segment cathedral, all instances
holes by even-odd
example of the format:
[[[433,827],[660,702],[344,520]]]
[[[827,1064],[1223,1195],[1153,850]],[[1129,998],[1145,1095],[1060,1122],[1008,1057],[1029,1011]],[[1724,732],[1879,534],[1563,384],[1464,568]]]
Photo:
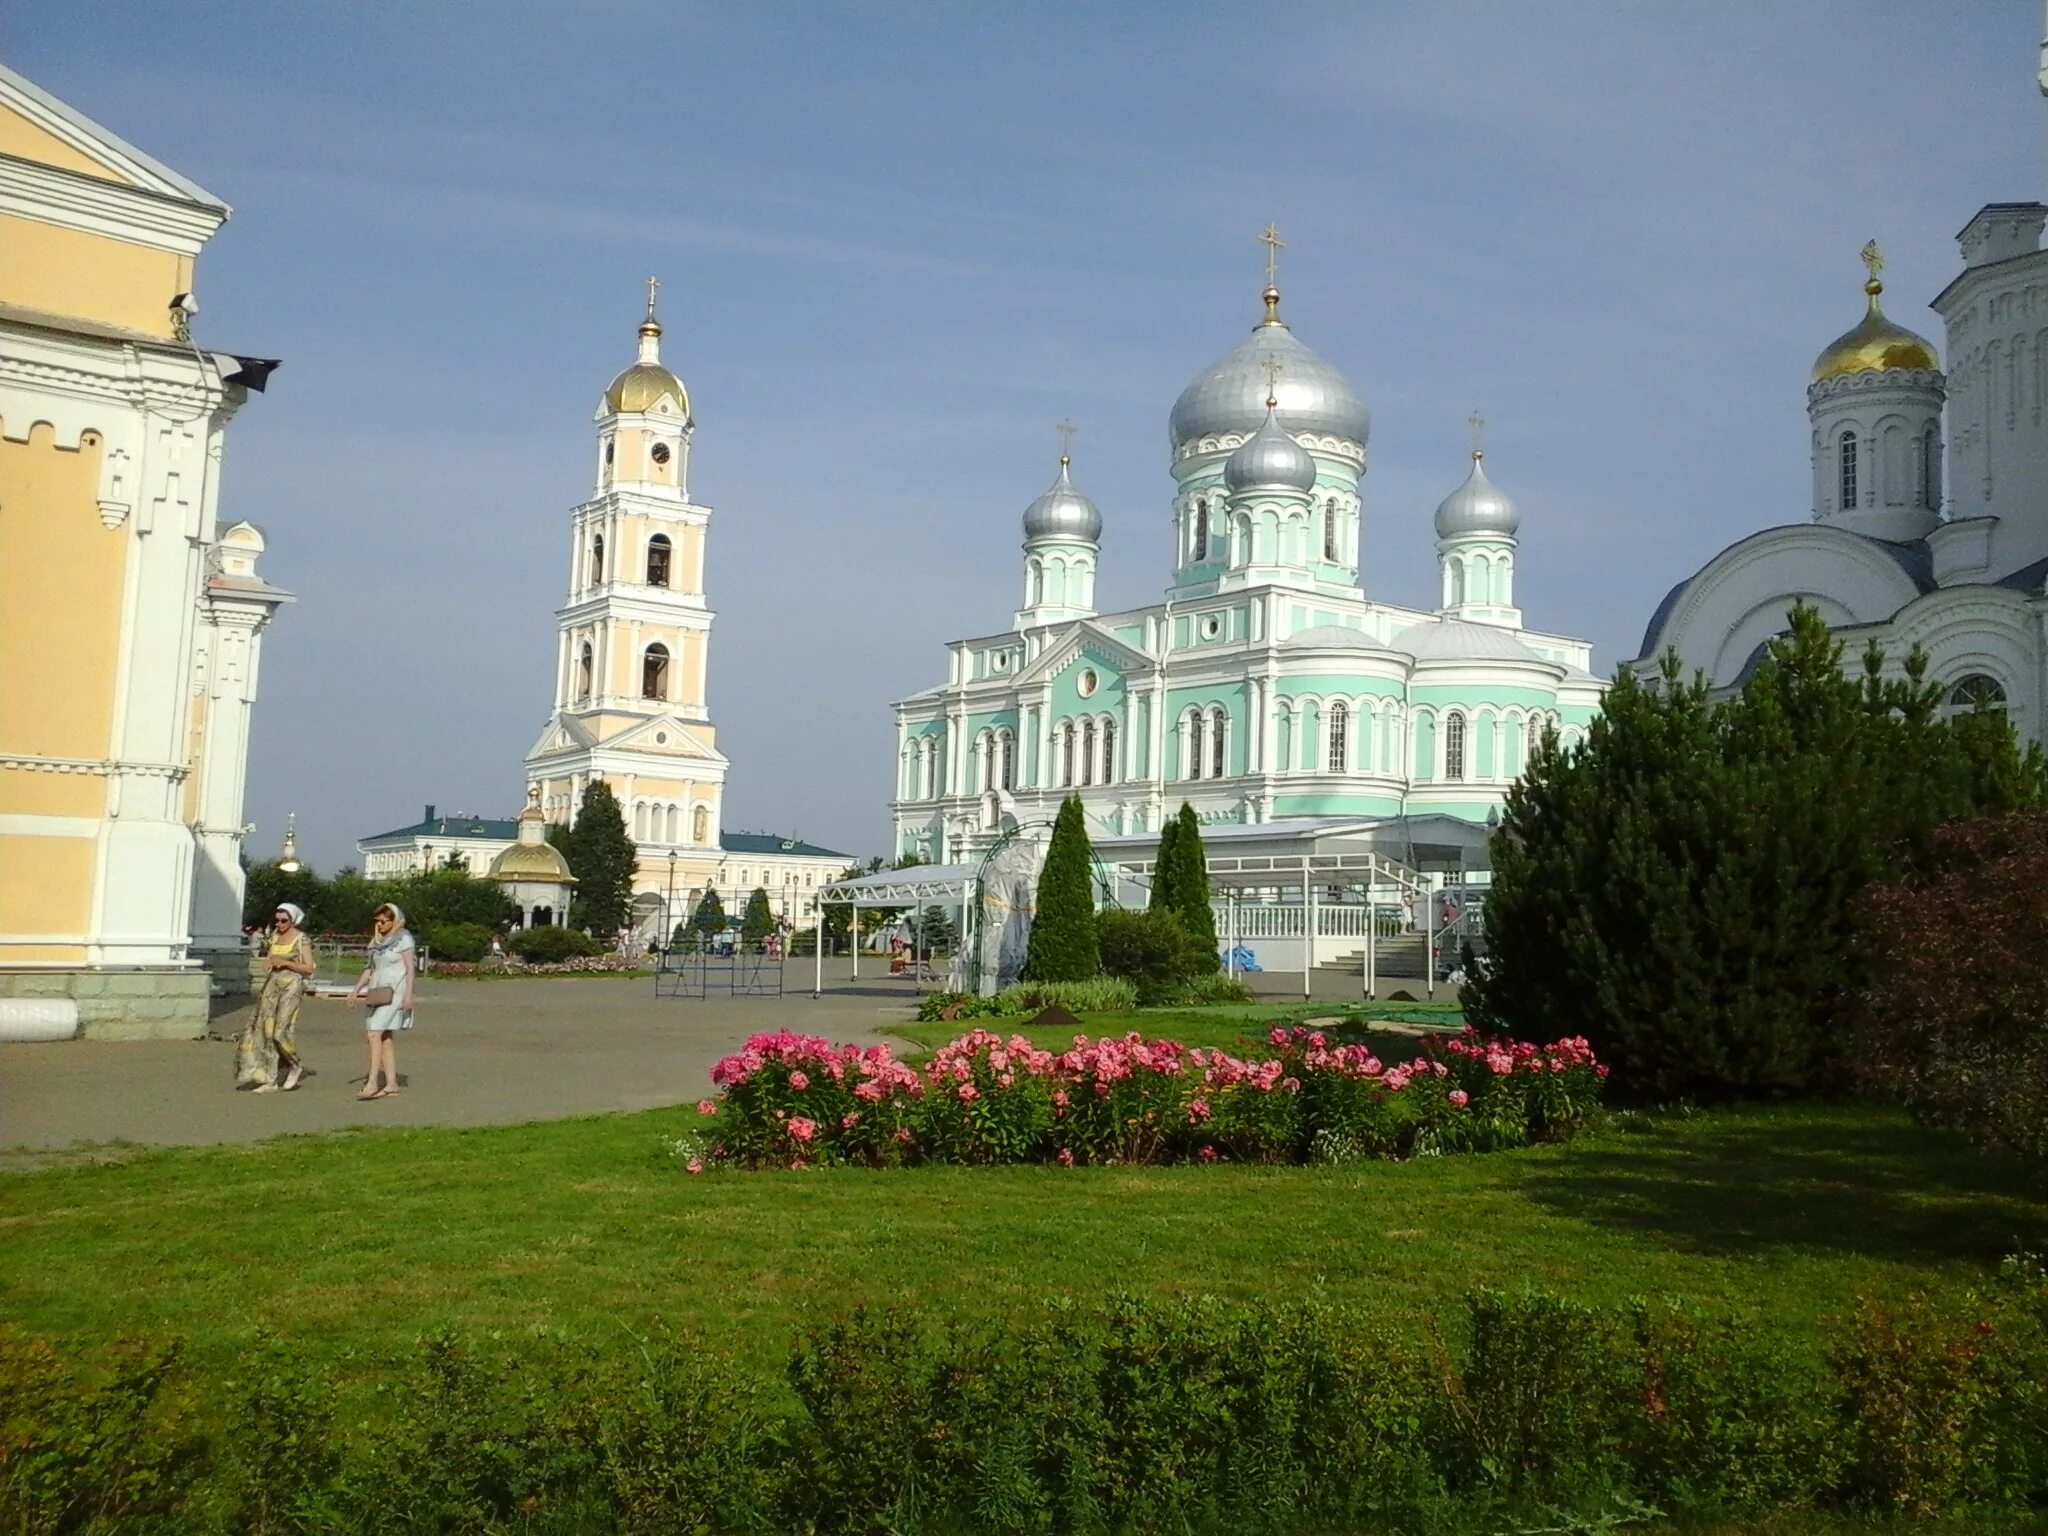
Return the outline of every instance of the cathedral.
[[[1874,640],[1896,674],[1913,646],[1922,648],[1951,710],[2006,710],[2023,740],[2048,739],[2048,462],[2048,253],[2040,245],[2048,206],[2032,201],[1987,204],[1958,234],[1962,270],[1931,302],[1946,328],[1947,371],[1933,344],[1883,312],[1880,252],[1866,244],[1865,312],[1858,323],[1818,353],[1807,388],[1812,476],[1809,520],[1764,529],[1729,546],[1670,590],[1649,621],[1633,670],[1648,677],[1668,649],[1723,690],[1739,685],[1800,600],[1816,608],[1843,643],[1851,667]],[[2044,45],[2042,88],[2048,93],[2048,45]]]
[[[1052,485],[1023,510],[1021,606],[1005,624],[950,644],[945,682],[895,703],[899,743],[892,810],[897,852],[955,864],[990,846],[1006,824],[1048,820],[1066,795],[1081,797],[1092,837],[1144,838],[1188,801],[1210,826],[1296,825],[1300,830],[1447,817],[1482,830],[1547,728],[1574,742],[1598,709],[1604,685],[1589,672],[1589,642],[1525,626],[1515,593],[1521,514],[1489,477],[1476,441],[1465,480],[1436,508],[1437,603],[1405,607],[1367,597],[1360,553],[1370,416],[1359,391],[1282,320],[1275,262],[1279,237],[1271,228],[1263,313],[1247,338],[1186,385],[1169,414],[1169,581],[1162,603],[1106,614],[1094,602],[1106,520],[1079,488],[1065,452]]]

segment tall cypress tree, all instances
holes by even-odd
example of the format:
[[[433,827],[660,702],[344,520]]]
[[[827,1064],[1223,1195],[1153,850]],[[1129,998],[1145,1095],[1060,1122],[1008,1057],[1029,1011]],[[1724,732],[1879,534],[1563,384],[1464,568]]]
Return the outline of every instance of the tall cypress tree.
[[[1175,817],[1167,821],[1161,829],[1159,843],[1155,856],[1153,878],[1148,901],[1148,909],[1177,913],[1179,909],[1179,883],[1181,867],[1177,857],[1180,828],[1179,818]]]
[[[1079,797],[1069,796],[1060,808],[1037,889],[1036,906],[1022,978],[1031,981],[1089,980],[1100,973],[1092,876],[1092,850]]]
[[[1190,937],[1190,963],[1205,972],[1217,970],[1220,960],[1211,901],[1211,890],[1199,820],[1191,805],[1184,801],[1176,819],[1175,857],[1178,868],[1173,884],[1174,910]]]
[[[740,921],[742,941],[752,944],[762,941],[775,931],[776,923],[769,896],[764,887],[756,887],[750,894],[743,908]]]
[[[606,938],[628,925],[632,876],[637,859],[637,848],[627,833],[621,810],[609,784],[595,779],[584,789],[575,823],[560,848],[578,882],[570,916],[570,925]]]

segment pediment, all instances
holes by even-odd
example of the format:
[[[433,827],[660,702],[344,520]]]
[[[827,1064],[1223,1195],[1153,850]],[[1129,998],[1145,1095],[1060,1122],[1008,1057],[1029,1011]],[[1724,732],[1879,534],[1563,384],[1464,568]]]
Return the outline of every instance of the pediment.
[[[556,714],[548,723],[526,756],[530,759],[561,752],[586,750],[595,745],[595,737],[574,717],[564,714]]]
[[[205,206],[224,216],[228,210],[223,200],[123,140],[11,70],[0,65],[0,150],[28,161]]]
[[[605,751],[627,751],[694,761],[723,763],[727,761],[705,738],[697,728],[673,715],[659,715],[625,729],[605,739],[601,744]]]
[[[1090,620],[1079,620],[1017,677],[1017,683],[1051,681],[1083,659],[1090,660],[1121,678],[1157,669],[1157,659],[1126,643],[1106,628]]]

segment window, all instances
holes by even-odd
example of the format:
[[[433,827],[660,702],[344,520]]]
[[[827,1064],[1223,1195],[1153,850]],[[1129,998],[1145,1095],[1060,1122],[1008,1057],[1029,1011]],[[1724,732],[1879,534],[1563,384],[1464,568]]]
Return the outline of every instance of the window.
[[[1462,713],[1454,712],[1446,717],[1444,739],[1445,763],[1445,778],[1451,780],[1461,780],[1465,778],[1466,721]]]
[[[644,698],[652,700],[666,700],[668,693],[669,653],[664,645],[655,643],[648,647],[643,660],[642,694]]]
[[[1071,787],[1074,783],[1074,735],[1072,725],[1068,723],[1060,726],[1061,772],[1061,783],[1063,787]]]
[[[2005,690],[1996,680],[1987,675],[1979,673],[1966,676],[1956,683],[1947,696],[1945,712],[1950,715],[1972,714],[1981,711],[2004,711],[2007,702]]]
[[[1091,721],[1084,722],[1081,732],[1081,781],[1083,785],[1091,785],[1094,781],[1096,730],[1095,722]]]
[[[1209,717],[1210,751],[1210,776],[1217,778],[1225,777],[1226,771],[1225,717],[1220,707],[1212,710]]]
[[[1001,757],[1000,780],[1001,786],[1005,791],[1014,790],[1015,734],[1007,730],[1001,734],[999,745]]]
[[[603,453],[603,462],[608,467],[614,463],[614,442],[608,437],[604,442]]]
[[[576,697],[580,700],[586,700],[591,696],[593,684],[594,660],[592,645],[587,641],[581,645],[578,667],[578,680]]]
[[[1940,463],[1940,438],[1936,428],[1931,426],[1926,429],[1924,436],[1922,468],[1922,480],[1923,504],[1929,511],[1938,510],[1941,506]]]
[[[593,537],[591,548],[591,562],[590,585],[602,584],[604,577],[604,556],[605,552],[603,535],[599,534]]]
[[[1846,511],[1855,508],[1858,503],[1858,482],[1857,439],[1854,431],[1844,431],[1839,440],[1839,508]]]
[[[671,543],[666,535],[656,534],[649,541],[647,559],[647,585],[666,588],[670,585]]]
[[[1326,503],[1323,527],[1323,560],[1328,563],[1338,563],[1338,503],[1333,496]]]
[[[1112,783],[1116,781],[1116,728],[1113,721],[1105,720],[1100,727],[1101,770],[1100,777],[1102,783]]]
[[[1184,778],[1199,779],[1203,776],[1204,753],[1203,748],[1204,718],[1200,712],[1191,710],[1186,718],[1187,750],[1184,761]]]
[[[1331,772],[1341,773],[1347,770],[1348,762],[1348,706],[1341,700],[1331,705],[1328,715],[1328,767]]]
[[[1209,508],[1206,498],[1198,498],[1195,503],[1191,547],[1191,562],[1198,562],[1206,558],[1210,536],[1209,525]]]

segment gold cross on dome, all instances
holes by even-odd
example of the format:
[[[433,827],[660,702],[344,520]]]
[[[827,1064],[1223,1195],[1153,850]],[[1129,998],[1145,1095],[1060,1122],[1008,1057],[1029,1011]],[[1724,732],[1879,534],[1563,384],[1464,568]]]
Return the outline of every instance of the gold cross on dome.
[[[1475,410],[1468,418],[1467,424],[1472,455],[1476,459],[1483,457],[1483,436],[1486,422]]]
[[[1860,255],[1872,281],[1879,281],[1884,264],[1880,249],[1873,238],[1862,249]]]
[[[1285,367],[1281,359],[1269,356],[1258,365],[1267,372],[1269,380],[1268,401],[1269,407],[1277,406],[1277,382]]]
[[[647,279],[647,317],[651,319],[655,317],[656,309],[656,299],[659,286],[658,278],[650,275]]]
[[[1266,269],[1266,280],[1268,288],[1277,287],[1277,272],[1278,252],[1286,247],[1275,224],[1270,222],[1258,238],[1261,243],[1267,246]]]
[[[1078,430],[1074,423],[1069,419],[1064,418],[1056,424],[1055,429],[1061,440],[1061,460],[1063,464],[1069,461],[1072,441]]]

